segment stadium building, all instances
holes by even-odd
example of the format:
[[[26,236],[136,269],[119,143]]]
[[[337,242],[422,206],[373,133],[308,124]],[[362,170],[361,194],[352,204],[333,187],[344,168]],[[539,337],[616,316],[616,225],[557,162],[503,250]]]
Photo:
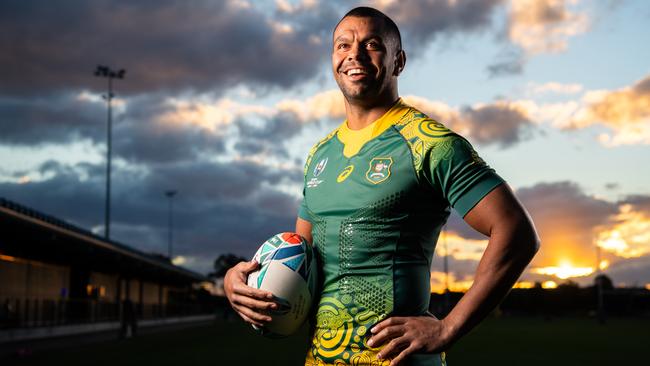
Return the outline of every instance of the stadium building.
[[[148,254],[111,240],[107,240],[88,231],[0,197],[0,343],[4,342],[111,330],[127,335],[133,333],[138,327],[169,323],[207,319],[214,310],[201,288],[210,280],[202,275],[171,264],[168,258]]]

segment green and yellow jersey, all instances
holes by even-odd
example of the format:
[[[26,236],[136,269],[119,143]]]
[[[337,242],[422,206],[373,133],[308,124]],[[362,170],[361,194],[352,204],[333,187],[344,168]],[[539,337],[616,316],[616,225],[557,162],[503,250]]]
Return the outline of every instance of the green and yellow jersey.
[[[311,149],[305,168],[304,198],[298,216],[311,222],[313,239],[321,267],[321,296],[316,310],[315,329],[305,365],[351,364],[356,365],[388,365],[391,360],[377,360],[376,355],[380,349],[367,346],[371,326],[390,316],[414,316],[427,314],[430,296],[430,266],[437,239],[452,207],[463,216],[488,193],[503,181],[476,153],[466,140],[430,118],[399,100],[385,115],[362,130],[351,131],[345,122]],[[410,357],[408,365],[444,365],[444,354],[421,354]]]

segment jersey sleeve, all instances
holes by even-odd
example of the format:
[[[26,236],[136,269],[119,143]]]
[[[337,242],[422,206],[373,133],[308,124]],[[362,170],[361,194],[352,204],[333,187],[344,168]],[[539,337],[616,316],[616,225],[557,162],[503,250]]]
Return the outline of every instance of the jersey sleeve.
[[[426,157],[425,166],[427,178],[433,186],[452,207],[463,217],[484,197],[495,188],[505,181],[480,158],[468,141],[455,133],[444,138],[438,143],[431,147]]]
[[[308,211],[307,204],[305,197],[306,176],[312,160],[316,152],[319,148],[323,144],[336,135],[338,128],[331,132],[324,138],[314,145],[313,145],[308,154],[305,164],[303,174],[304,179],[302,195],[302,199],[298,209],[298,213],[297,214],[299,218],[309,221],[311,221],[310,215]]]

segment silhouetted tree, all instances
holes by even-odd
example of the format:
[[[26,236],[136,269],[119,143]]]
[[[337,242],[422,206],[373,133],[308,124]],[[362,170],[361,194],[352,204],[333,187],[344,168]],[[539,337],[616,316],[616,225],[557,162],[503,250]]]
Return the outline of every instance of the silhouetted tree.
[[[214,272],[210,273],[209,276],[215,278],[219,278],[224,277],[227,271],[231,268],[237,264],[242,261],[247,261],[245,258],[234,255],[235,254],[223,254],[216,258],[214,262]]]
[[[602,274],[600,274],[595,277],[594,281],[594,285],[597,287],[600,281],[600,283],[602,290],[606,291],[615,289],[614,288],[613,283],[611,279],[606,275]]]

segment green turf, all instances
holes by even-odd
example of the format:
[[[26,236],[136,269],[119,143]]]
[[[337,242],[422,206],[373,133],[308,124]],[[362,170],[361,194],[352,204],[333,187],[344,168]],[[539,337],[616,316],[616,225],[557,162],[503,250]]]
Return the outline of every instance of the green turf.
[[[611,319],[604,325],[599,324],[593,319],[575,319],[577,318],[545,320],[538,318],[504,318],[500,319],[489,319],[460,341],[447,353],[450,366],[461,365],[551,365],[555,366],[564,365],[650,365],[650,361],[646,357],[645,352],[650,346],[650,319]]]
[[[549,322],[539,318],[502,318],[487,320],[453,347],[448,353],[449,366],[470,365],[572,365],[649,365],[648,361],[644,361],[644,350],[650,347],[650,319],[610,319],[606,325],[600,325],[591,319],[555,319]],[[1,364],[30,365],[93,365],[149,365],[153,366],[170,365],[300,365],[307,345],[306,330],[291,338],[279,340],[270,340],[257,335],[247,326],[239,322],[219,322],[214,325],[145,335],[122,341],[112,341],[80,347],[38,352],[25,357],[2,360]]]

